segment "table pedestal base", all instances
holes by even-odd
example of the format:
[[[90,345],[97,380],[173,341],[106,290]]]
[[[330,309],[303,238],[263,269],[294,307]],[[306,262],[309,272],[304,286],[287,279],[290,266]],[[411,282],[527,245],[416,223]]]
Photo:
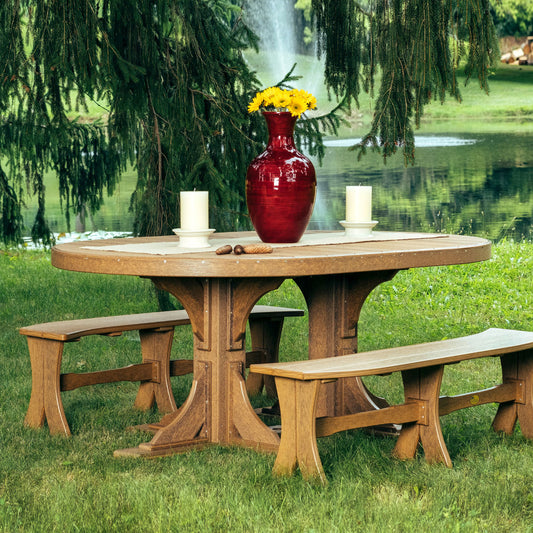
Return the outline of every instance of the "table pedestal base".
[[[135,448],[115,451],[115,457],[130,456],[154,457],[173,454],[214,443],[225,445],[241,445],[265,451],[276,451],[280,441],[278,434],[263,423],[250,404],[244,379],[245,361],[244,341],[247,321],[253,306],[262,295],[279,287],[283,280],[278,278],[206,278],[152,278],[153,282],[179,299],[189,314],[194,335],[194,376],[191,391],[186,401],[179,410],[164,417],[161,422],[150,426],[156,432],[152,440]],[[306,299],[309,315],[309,358],[340,356],[357,351],[357,325],[362,305],[372,290],[382,282],[391,280],[397,270],[300,278],[295,279]],[[389,405],[386,401],[373,395],[359,378],[339,380],[321,387],[317,416],[335,416],[382,408]],[[386,427],[379,430],[393,434],[397,432],[397,427]]]
[[[296,281],[303,293],[307,303],[309,316],[309,359],[347,355],[358,351],[357,336],[357,328],[361,310],[366,299],[373,289],[383,282],[391,280],[396,274],[397,270],[382,271],[299,278]],[[387,407],[388,403],[382,398],[377,397],[368,390],[360,378],[337,379],[337,382],[321,386],[317,411],[317,416],[338,416]],[[393,434],[396,428],[389,428]]]
[[[278,278],[244,279],[204,279],[156,278],[152,281],[160,288],[168,291],[178,298],[189,314],[194,335],[194,372],[193,383],[188,398],[179,410],[164,417],[158,430],[150,442],[141,444],[136,448],[115,451],[115,456],[145,456],[152,457],[173,454],[212,443],[242,445],[268,451],[275,451],[279,445],[279,436],[262,422],[250,404],[244,379],[245,361],[245,348],[244,343],[247,320],[254,305],[263,294],[279,287],[283,280]]]

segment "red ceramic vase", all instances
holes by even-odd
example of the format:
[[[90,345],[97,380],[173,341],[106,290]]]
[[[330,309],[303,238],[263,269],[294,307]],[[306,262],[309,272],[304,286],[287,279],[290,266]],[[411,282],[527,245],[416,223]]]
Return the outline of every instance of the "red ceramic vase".
[[[262,241],[269,243],[287,243],[298,242],[305,231],[312,213],[316,191],[316,176],[314,167],[310,160],[295,148],[293,135],[296,118],[289,112],[263,112],[269,132],[268,144],[265,151],[255,158],[248,168],[246,182],[246,197],[248,209],[253,225]]]

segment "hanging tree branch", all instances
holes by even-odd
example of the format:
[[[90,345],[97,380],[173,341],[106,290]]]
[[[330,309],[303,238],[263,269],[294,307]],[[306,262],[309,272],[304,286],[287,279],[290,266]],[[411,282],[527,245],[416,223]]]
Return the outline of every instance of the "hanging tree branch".
[[[375,83],[379,84],[370,130],[360,144],[360,155],[364,153],[367,146],[375,147],[386,158],[402,147],[406,162],[414,161],[414,127],[419,125],[425,105],[433,99],[445,100],[446,95],[461,100],[456,78],[456,70],[463,60],[467,79],[477,74],[481,89],[488,91],[489,66],[496,60],[498,47],[490,12],[490,0],[369,0],[365,2],[352,0],[312,0],[319,37],[319,53],[324,55],[326,64],[325,76],[328,87],[339,97],[344,97],[358,105],[361,88],[372,96]]]

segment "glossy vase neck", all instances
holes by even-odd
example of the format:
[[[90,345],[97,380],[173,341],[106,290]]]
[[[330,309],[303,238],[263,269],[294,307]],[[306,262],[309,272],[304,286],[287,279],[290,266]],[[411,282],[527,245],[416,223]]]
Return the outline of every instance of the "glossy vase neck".
[[[263,112],[263,115],[266,121],[269,132],[268,147],[274,149],[294,149],[295,147],[293,133],[297,117],[290,114],[290,112]]]

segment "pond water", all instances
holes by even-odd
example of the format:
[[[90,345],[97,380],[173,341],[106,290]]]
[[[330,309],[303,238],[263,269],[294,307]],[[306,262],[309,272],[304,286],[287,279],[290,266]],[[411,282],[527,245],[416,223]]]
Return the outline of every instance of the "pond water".
[[[349,148],[359,139],[331,139],[322,166],[316,165],[318,180],[318,196],[310,227],[314,229],[341,229],[336,221],[344,219],[345,186],[362,184],[373,186],[373,218],[380,223],[375,229],[388,230],[433,231],[484,236],[496,241],[503,238],[528,239],[533,238],[533,134],[486,133],[444,134],[416,136],[416,160],[414,165],[405,167],[401,153],[385,163],[379,155],[368,153],[358,162],[357,153]]]
[[[405,167],[401,154],[384,163],[380,155],[369,153],[357,162],[357,153],[349,149],[358,139],[330,139],[327,143],[326,155],[321,166],[314,160],[318,183],[317,199],[309,229],[342,229],[337,221],[345,219],[345,185],[373,185],[373,218],[379,222],[377,230],[433,231],[484,236],[496,241],[505,238],[533,240],[533,132],[514,135],[507,133],[441,133],[437,135],[422,134],[416,137],[416,165]],[[128,209],[131,193],[135,185],[135,175],[129,172],[123,178],[115,194],[105,200],[104,208],[86,223],[86,229],[123,232],[132,230],[132,216]],[[57,198],[55,178],[49,176],[47,186],[47,217],[53,231],[57,233],[68,231]],[[28,226],[36,209],[30,204],[25,213]]]

